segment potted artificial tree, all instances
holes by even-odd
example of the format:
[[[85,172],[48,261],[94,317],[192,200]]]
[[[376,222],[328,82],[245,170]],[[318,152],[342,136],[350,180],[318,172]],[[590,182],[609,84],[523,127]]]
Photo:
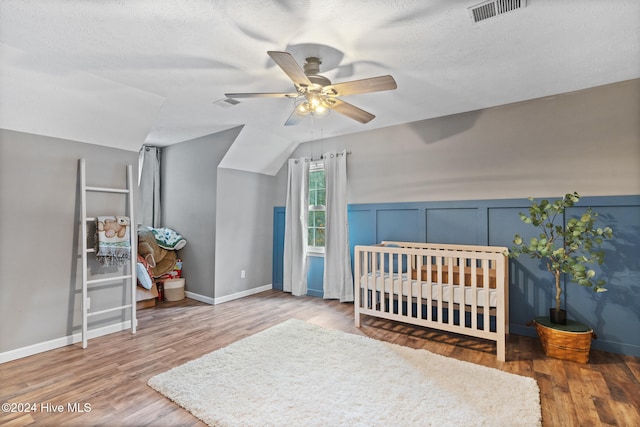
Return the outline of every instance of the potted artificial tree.
[[[566,209],[571,207],[580,200],[580,195],[576,192],[566,194],[562,199],[552,202],[545,200],[538,202],[530,198],[529,216],[520,212],[520,218],[525,224],[530,224],[539,229],[540,234],[526,242],[517,233],[513,239],[514,246],[510,252],[509,257],[518,257],[521,253],[545,262],[547,269],[554,277],[555,306],[550,309],[549,317],[535,319],[536,327],[547,355],[587,362],[592,332],[589,328],[576,322],[567,323],[566,311],[561,308],[562,282],[563,275],[567,275],[571,281],[599,292],[605,292],[605,281],[601,279],[596,280],[596,272],[589,266],[604,263],[604,253],[600,246],[604,240],[612,238],[613,234],[611,227],[600,228],[595,225],[598,214],[589,208],[578,218],[565,219],[564,214]],[[557,347],[563,353],[572,345],[565,340],[579,339],[583,344],[588,340],[585,360],[584,347],[579,351],[580,355],[571,354],[552,354],[551,349]],[[551,341],[554,337],[565,341],[556,344]],[[584,335],[576,338],[575,333]]]

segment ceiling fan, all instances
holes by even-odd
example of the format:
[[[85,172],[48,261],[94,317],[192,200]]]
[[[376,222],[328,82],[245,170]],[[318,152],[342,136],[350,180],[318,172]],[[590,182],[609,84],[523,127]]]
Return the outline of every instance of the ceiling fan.
[[[225,93],[226,98],[291,98],[296,100],[294,110],[286,122],[284,126],[295,125],[306,115],[322,116],[333,110],[361,123],[367,123],[373,119],[374,115],[338,98],[340,96],[396,89],[397,85],[392,76],[388,75],[334,84],[327,78],[318,74],[321,59],[317,57],[308,57],[303,67],[298,64],[290,53],[277,51],[266,52],[294,83],[296,92],[284,93]]]

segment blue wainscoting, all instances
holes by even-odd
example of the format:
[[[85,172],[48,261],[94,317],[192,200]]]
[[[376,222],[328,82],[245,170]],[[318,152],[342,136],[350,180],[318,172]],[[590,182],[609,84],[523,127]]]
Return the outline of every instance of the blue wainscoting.
[[[578,205],[567,212],[567,218],[578,216],[589,206],[599,213],[601,223],[613,227],[615,238],[605,244],[606,257],[603,265],[598,268],[598,275],[606,280],[608,292],[599,294],[570,282],[564,289],[564,302],[569,318],[591,325],[598,337],[592,344],[592,348],[640,357],[640,264],[640,196],[612,196],[608,197],[583,197]],[[526,212],[530,203],[527,199],[361,204],[350,205],[348,213],[352,257],[354,246],[375,244],[383,240],[430,242],[479,245],[512,246],[513,235],[518,233],[527,239],[536,234],[534,228],[520,222],[519,212]],[[510,282],[509,286],[510,330],[515,334],[536,336],[535,328],[526,325],[534,317],[546,315],[553,302],[553,278],[541,262],[523,256],[510,260]],[[282,258],[284,239],[284,207],[275,207],[274,215],[273,286],[282,290]],[[310,257],[309,270],[309,295],[322,297],[323,257]]]

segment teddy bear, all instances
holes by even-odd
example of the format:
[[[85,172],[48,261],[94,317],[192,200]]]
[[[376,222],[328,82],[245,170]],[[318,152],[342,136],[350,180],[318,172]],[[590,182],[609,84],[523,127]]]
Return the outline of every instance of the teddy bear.
[[[138,229],[138,254],[142,256],[145,259],[152,269],[154,278],[157,278],[171,271],[175,268],[178,258],[176,252],[162,248],[157,243],[154,234],[150,230],[144,229]]]
[[[127,228],[129,222],[127,218],[119,216],[116,216],[115,219],[106,219],[97,222],[98,232],[104,231],[106,238],[112,238],[116,236],[120,238],[124,238],[126,234]]]

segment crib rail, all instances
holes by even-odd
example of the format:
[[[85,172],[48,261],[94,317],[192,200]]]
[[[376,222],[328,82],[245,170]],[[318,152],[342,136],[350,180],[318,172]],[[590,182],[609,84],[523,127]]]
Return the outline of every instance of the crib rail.
[[[356,246],[354,251],[355,309],[355,325],[360,328],[362,315],[368,315],[466,335],[496,341],[499,360],[505,360],[505,347],[508,330],[508,277],[507,248],[502,247],[399,242],[385,241],[378,245],[370,246]]]

